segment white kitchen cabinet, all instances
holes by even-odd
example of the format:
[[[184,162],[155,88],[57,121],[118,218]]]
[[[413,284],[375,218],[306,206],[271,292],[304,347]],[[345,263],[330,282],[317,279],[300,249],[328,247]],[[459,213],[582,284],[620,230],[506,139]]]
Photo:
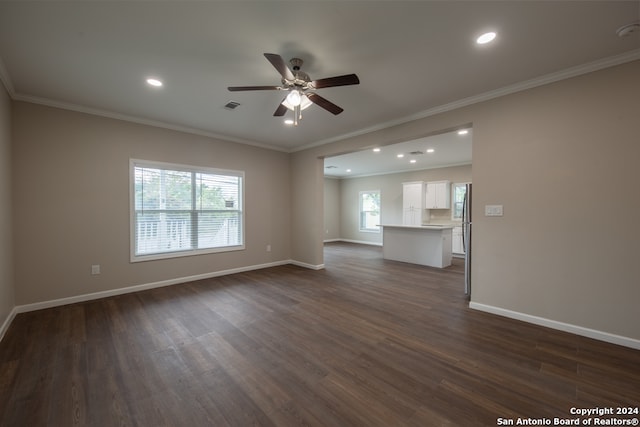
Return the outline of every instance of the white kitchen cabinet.
[[[427,182],[425,186],[425,209],[450,209],[450,181],[434,181],[432,182]]]
[[[454,255],[464,255],[465,252],[463,242],[463,237],[462,226],[455,226],[452,231],[452,251]]]
[[[423,215],[425,210],[424,206],[425,188],[425,183],[421,181],[416,182],[411,182],[403,183],[403,225],[413,225],[420,226],[423,222]]]

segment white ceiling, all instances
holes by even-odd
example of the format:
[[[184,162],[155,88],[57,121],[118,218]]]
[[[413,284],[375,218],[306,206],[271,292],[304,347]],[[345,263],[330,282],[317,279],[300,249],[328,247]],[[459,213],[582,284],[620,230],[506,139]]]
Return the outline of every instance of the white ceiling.
[[[324,164],[324,174],[329,177],[344,178],[411,171],[468,164],[472,163],[472,128],[463,128],[467,133],[459,134],[457,130],[401,143],[378,147],[380,151],[367,150],[326,158]]]
[[[325,1],[261,1],[0,1],[0,75],[12,98],[169,127],[290,152],[394,124],[470,99],[587,64],[612,64],[640,58],[640,32],[625,38],[618,37],[615,29],[640,19],[640,1]],[[264,52],[280,54],[284,58],[298,57],[306,61],[301,69],[316,79],[351,73],[359,75],[361,85],[320,89],[318,93],[346,110],[337,117],[314,105],[305,111],[300,126],[293,128],[272,115],[283,96],[278,91],[228,92],[227,86],[278,85],[281,77],[263,56]],[[479,47],[473,42],[480,33],[490,29],[499,33],[495,43]],[[143,83],[149,75],[163,79],[165,86],[157,90]],[[242,105],[231,112],[223,107],[230,99]]]

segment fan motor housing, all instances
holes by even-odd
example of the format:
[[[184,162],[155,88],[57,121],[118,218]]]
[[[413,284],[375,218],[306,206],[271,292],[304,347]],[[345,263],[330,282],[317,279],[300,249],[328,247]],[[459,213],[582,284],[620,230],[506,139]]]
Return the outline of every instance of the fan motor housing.
[[[289,60],[293,70],[296,71],[300,70],[301,67],[304,62],[302,59],[298,58],[293,58]]]

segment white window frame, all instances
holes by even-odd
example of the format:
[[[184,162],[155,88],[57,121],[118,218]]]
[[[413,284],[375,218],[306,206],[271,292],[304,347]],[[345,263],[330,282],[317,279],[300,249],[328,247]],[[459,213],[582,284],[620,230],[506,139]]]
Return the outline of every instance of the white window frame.
[[[130,262],[137,262],[166,259],[189,256],[225,252],[245,250],[245,216],[244,203],[245,185],[244,171],[239,171],[204,167],[136,159],[130,159],[129,171],[130,203]],[[241,196],[238,202],[238,210],[240,214],[240,245],[235,245],[200,249],[194,248],[169,252],[162,252],[150,254],[136,254],[136,218],[135,195],[135,171],[136,167],[150,168],[184,172],[235,176],[240,178],[240,190]],[[192,209],[195,213],[198,210]]]
[[[366,224],[363,224],[363,216],[365,212],[363,209],[363,195],[368,194],[377,193],[380,198],[380,190],[370,190],[368,191],[360,191],[358,201],[359,206],[358,209],[358,215],[359,231],[369,233],[380,233],[380,226],[378,225],[374,228],[366,228]],[[381,207],[379,207],[379,217],[381,217]]]
[[[463,202],[456,202],[456,190],[458,187],[462,187],[468,184],[471,184],[471,182],[454,182],[451,186],[451,215],[452,221],[458,221],[458,222],[462,220],[462,207],[460,207],[460,216],[456,215],[456,205]]]

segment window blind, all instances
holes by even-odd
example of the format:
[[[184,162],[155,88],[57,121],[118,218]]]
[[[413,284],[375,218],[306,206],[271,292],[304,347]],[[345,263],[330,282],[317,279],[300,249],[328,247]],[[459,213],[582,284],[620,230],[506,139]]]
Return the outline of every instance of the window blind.
[[[133,199],[132,216],[133,248],[132,253],[134,258],[144,257],[146,260],[155,255],[166,257],[171,254],[183,255],[187,254],[213,252],[227,249],[234,250],[243,247],[243,173],[238,171],[227,171],[212,169],[204,170],[187,166],[151,163],[140,161],[132,161]]]

